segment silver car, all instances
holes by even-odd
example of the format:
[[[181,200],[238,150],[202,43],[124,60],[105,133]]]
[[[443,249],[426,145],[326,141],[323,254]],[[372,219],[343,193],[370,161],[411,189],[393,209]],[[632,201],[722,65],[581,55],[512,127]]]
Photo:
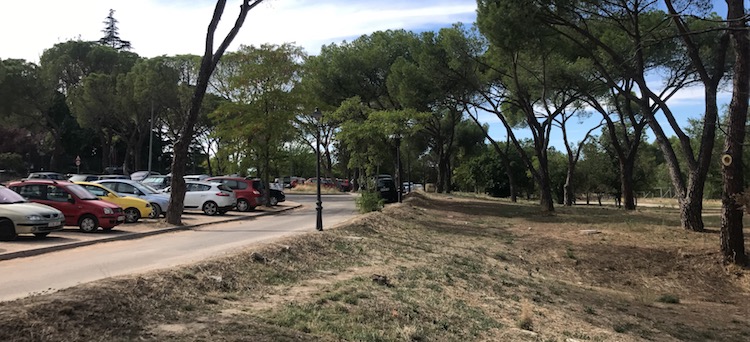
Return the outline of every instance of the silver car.
[[[64,223],[64,216],[61,211],[43,204],[33,203],[28,202],[20,195],[4,186],[0,185],[0,240],[14,240],[20,234],[33,234],[37,237],[46,237],[50,232],[62,230]]]
[[[110,179],[92,182],[95,183],[101,184],[121,196],[127,196],[140,198],[148,201],[151,205],[153,210],[149,217],[150,218],[157,218],[166,213],[170,200],[169,196],[159,192],[156,190],[146,185],[132,180]]]

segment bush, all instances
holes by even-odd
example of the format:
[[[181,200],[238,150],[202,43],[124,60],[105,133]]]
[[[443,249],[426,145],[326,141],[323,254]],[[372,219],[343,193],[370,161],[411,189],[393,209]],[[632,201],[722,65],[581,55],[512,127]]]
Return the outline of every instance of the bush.
[[[356,200],[356,204],[358,209],[360,213],[364,213],[381,210],[383,208],[385,201],[380,197],[379,193],[375,192],[367,191],[363,191],[360,196]]]
[[[14,153],[0,153],[0,170],[5,170],[6,173],[16,174],[20,174],[24,169],[24,163],[23,158],[21,155]]]

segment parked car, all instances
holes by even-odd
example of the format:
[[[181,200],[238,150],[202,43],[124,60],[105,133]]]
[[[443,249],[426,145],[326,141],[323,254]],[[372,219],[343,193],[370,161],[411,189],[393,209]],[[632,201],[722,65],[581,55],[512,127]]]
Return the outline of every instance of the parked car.
[[[135,223],[142,217],[150,217],[152,210],[152,208],[148,201],[136,197],[120,196],[110,189],[101,184],[86,182],[74,182],[77,184],[81,185],[87,190],[101,199],[119,206],[119,207],[123,208],[126,223]]]
[[[212,182],[186,181],[186,190],[184,202],[184,210],[194,209],[198,209],[202,211],[207,215],[212,216],[217,214],[222,215],[226,213],[237,205],[237,200],[236,196],[232,190],[224,184]]]
[[[270,193],[269,199],[269,203],[271,206],[275,206],[279,203],[285,201],[285,193],[278,189],[273,188],[269,189]],[[257,179],[252,179],[253,184],[253,188],[258,191],[261,195],[262,200],[260,201],[265,205],[265,196],[266,188],[262,180],[255,178]]]
[[[217,182],[223,184],[233,190],[237,199],[236,209],[241,212],[252,211],[258,206],[262,204],[262,200],[261,193],[253,187],[252,181],[240,177],[221,176],[217,177],[211,177],[204,180],[207,182]]]
[[[284,189],[285,188],[293,188],[297,186],[299,184],[303,184],[306,180],[305,178],[301,177],[294,177],[286,176],[281,179],[278,179],[274,182],[279,183],[283,182]]]
[[[92,181],[97,180],[99,179],[97,175],[81,174],[73,174],[75,175],[71,175],[68,179],[68,181],[75,182],[88,182]]]
[[[352,190],[352,185],[349,179],[337,179],[337,182],[339,190],[343,192],[347,192]]]
[[[419,183],[407,182],[403,182],[403,192],[406,193],[410,192],[411,191],[424,190],[423,185]]]
[[[152,175],[147,177],[141,181],[141,183],[149,186],[157,190],[161,190],[166,188],[171,185],[171,174],[169,175]]]
[[[383,174],[377,176],[375,180],[376,182],[376,190],[385,201],[387,203],[393,203],[398,201],[398,197],[397,186],[392,176]]]
[[[107,231],[124,222],[125,218],[122,208],[114,204],[103,201],[79,185],[66,181],[44,180],[26,180],[9,183],[8,187],[30,201],[47,205],[59,210],[65,215],[65,225],[78,226],[83,232],[94,232],[100,227]]]
[[[52,207],[41,204],[28,202],[19,194],[4,186],[0,185],[0,240],[5,241],[14,240],[20,234],[31,234],[40,238],[45,237],[51,232],[63,229],[64,216],[62,212]]]
[[[68,178],[63,174],[55,172],[32,172],[25,178],[28,179],[42,179],[63,180],[67,180]]]
[[[196,181],[203,181],[211,176],[208,175],[202,174],[200,175],[187,175],[183,177],[187,182],[187,180]]]
[[[112,179],[124,179],[128,180],[130,179],[129,176],[123,175],[99,175],[98,178],[98,180]]]
[[[74,182],[90,182],[98,180],[107,179],[130,179],[124,175],[101,175],[79,174],[74,174],[68,178],[69,181]]]
[[[129,179],[136,181],[141,181],[151,175],[160,175],[160,173],[155,171],[138,171],[131,174]]]
[[[115,175],[124,175],[125,173],[124,168],[121,166],[109,166],[111,167],[106,167],[104,170],[105,173]]]
[[[148,217],[153,219],[165,214],[169,204],[169,196],[158,192],[157,190],[133,180],[111,179],[107,180],[94,181],[93,183],[100,184],[115,192],[119,195],[139,198],[148,201],[151,206],[152,210],[151,214]]]
[[[331,179],[327,178],[321,178],[321,187],[330,188],[336,188],[336,184]],[[311,177],[313,178],[308,178],[305,183],[308,184],[316,185],[317,183],[317,178],[315,177]]]

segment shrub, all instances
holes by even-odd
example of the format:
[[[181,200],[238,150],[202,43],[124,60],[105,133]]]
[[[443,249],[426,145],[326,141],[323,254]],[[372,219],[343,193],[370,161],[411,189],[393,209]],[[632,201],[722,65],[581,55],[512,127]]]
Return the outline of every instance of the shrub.
[[[21,155],[14,153],[0,153],[0,170],[4,170],[8,173],[17,174],[21,173],[24,169],[24,163],[23,158]]]
[[[679,298],[676,296],[669,294],[665,294],[658,298],[657,301],[664,303],[673,304],[679,304],[680,302]]]
[[[363,191],[360,196],[356,200],[356,204],[358,209],[360,213],[364,213],[381,210],[383,208],[385,201],[380,197],[379,193],[375,192],[367,191]]]

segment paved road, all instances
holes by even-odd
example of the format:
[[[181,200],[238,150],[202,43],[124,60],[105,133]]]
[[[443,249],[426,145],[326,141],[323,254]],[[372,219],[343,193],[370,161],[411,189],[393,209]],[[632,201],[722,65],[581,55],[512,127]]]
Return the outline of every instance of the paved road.
[[[301,208],[283,213],[261,217],[251,221],[236,221],[201,227],[194,230],[174,232],[133,240],[110,242],[19,259],[0,261],[0,300],[12,300],[34,294],[45,293],[109,277],[137,273],[187,264],[233,252],[251,245],[269,241],[284,236],[315,232],[315,196],[287,195],[288,200],[304,204]],[[353,196],[345,195],[323,196],[323,217],[324,227],[331,227],[354,217],[356,213]]]

